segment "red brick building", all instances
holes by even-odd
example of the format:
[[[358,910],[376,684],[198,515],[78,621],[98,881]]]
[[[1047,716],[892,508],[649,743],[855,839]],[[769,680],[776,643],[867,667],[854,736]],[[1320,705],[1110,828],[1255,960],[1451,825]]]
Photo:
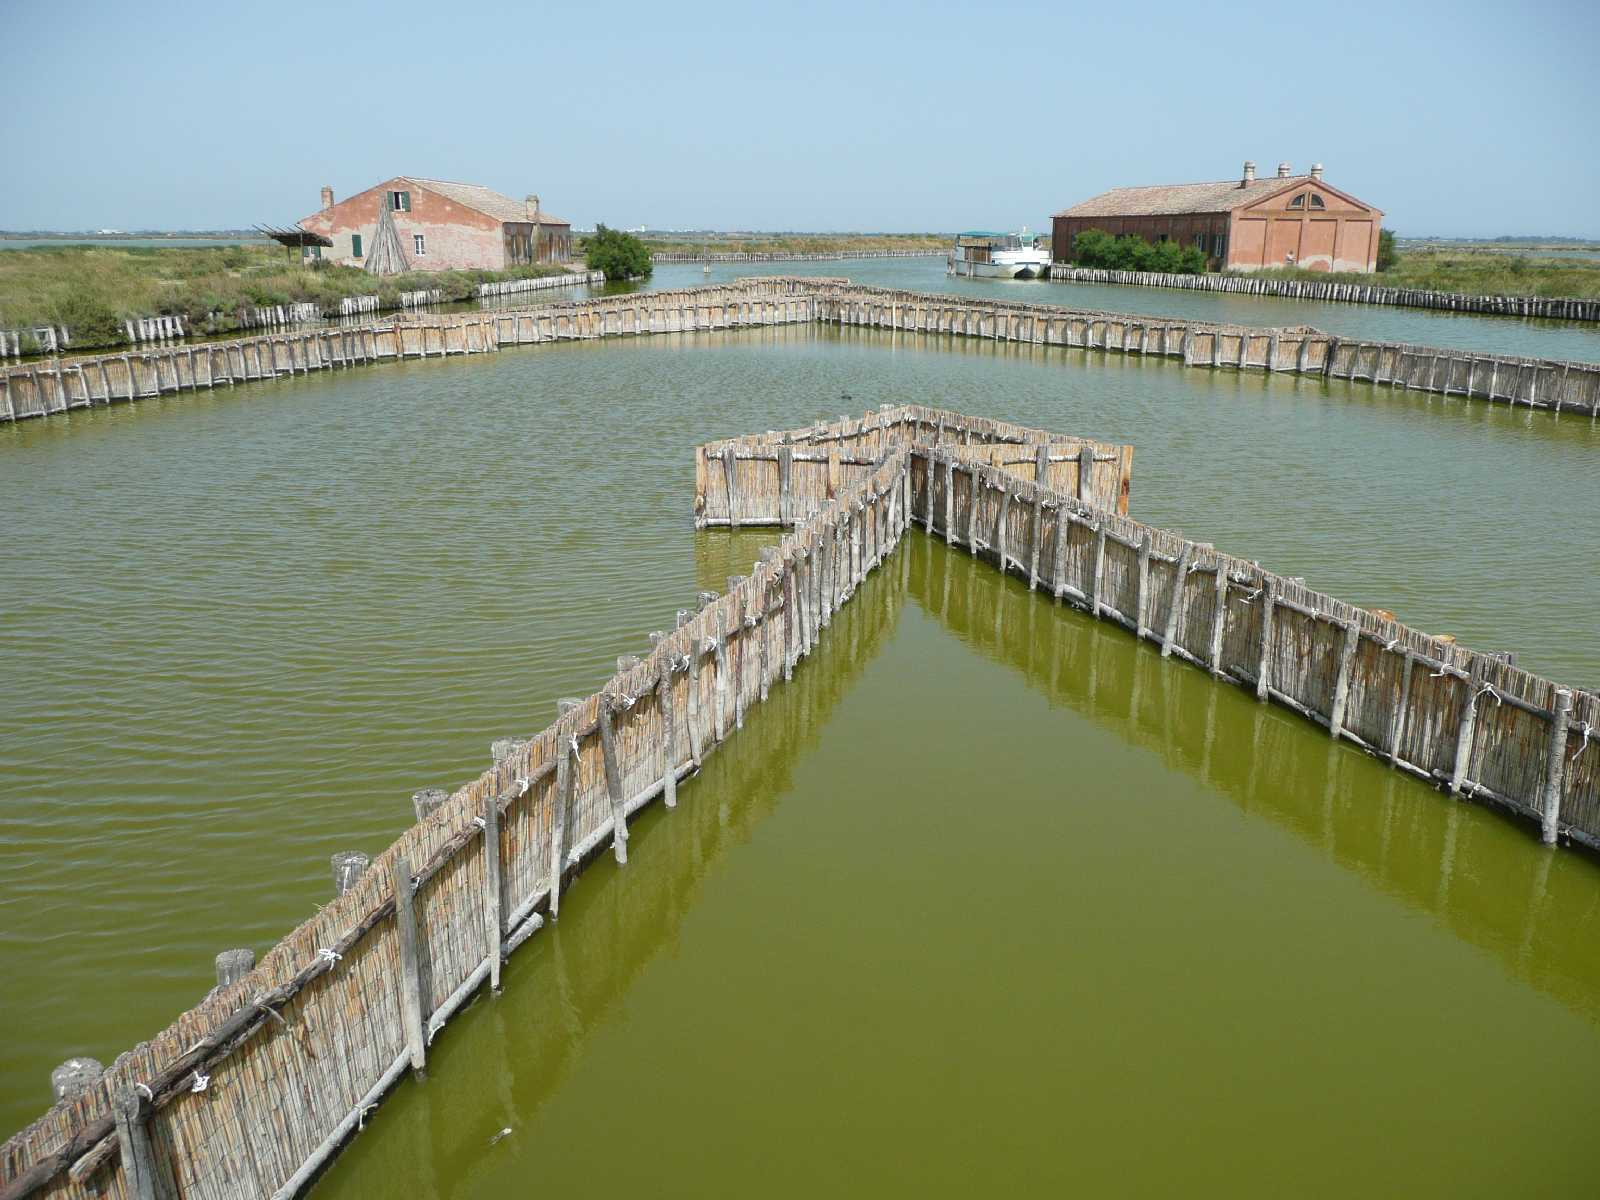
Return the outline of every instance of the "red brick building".
[[[1133,234],[1152,242],[1172,240],[1204,251],[1212,269],[1246,271],[1290,265],[1313,271],[1374,272],[1383,212],[1326,183],[1320,163],[1306,175],[1293,175],[1289,163],[1280,163],[1276,177],[1257,180],[1254,163],[1246,161],[1241,179],[1222,182],[1116,188],[1053,215],[1053,249],[1057,261],[1070,261],[1074,237],[1085,230],[1097,229],[1113,235]]]
[[[300,228],[329,237],[334,245],[319,254],[342,264],[362,267],[385,203],[390,206],[408,269],[425,271],[476,268],[499,269],[529,263],[563,263],[571,257],[571,224],[541,210],[537,195],[519,202],[484,186],[412,177],[395,177],[335,204],[331,187],[322,188],[322,210],[298,222]]]

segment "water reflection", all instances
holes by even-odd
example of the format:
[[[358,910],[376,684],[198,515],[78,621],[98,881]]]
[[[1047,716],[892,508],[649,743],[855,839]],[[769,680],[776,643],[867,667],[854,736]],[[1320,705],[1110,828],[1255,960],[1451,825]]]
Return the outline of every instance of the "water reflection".
[[[1071,609],[1042,599],[1015,578],[1000,579],[992,567],[920,534],[904,542],[911,583],[909,598],[961,640],[1019,673],[1031,689],[1160,756],[1166,765],[1196,777],[1253,818],[1267,819],[1416,909],[1427,912],[1459,937],[1495,955],[1510,975],[1546,991],[1599,1024],[1600,1006],[1600,865],[1580,850],[1547,851],[1523,822],[1455,800],[1393,770],[1279,707],[1259,704],[1241,688],[1215,684],[1205,672],[1161,657],[1157,648]]]

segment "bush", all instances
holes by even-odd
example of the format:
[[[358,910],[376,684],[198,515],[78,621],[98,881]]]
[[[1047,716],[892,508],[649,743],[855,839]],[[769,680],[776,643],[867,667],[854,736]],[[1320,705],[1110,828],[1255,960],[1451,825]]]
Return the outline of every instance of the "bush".
[[[632,235],[597,224],[595,233],[585,240],[584,249],[588,268],[604,272],[607,282],[650,277],[653,269],[650,253],[643,241]]]
[[[1105,269],[1188,274],[1203,274],[1206,269],[1206,255],[1196,247],[1184,247],[1174,241],[1151,243],[1135,235],[1114,237],[1102,230],[1090,229],[1078,234],[1073,245],[1073,258],[1076,265]]]
[[[1388,271],[1399,263],[1399,256],[1396,246],[1394,232],[1388,229],[1380,229],[1378,248],[1376,260],[1376,270],[1380,272]]]

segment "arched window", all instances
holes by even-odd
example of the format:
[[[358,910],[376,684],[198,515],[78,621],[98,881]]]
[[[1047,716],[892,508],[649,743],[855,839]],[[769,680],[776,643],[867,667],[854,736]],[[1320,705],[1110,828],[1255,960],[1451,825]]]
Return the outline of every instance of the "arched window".
[[[1310,195],[1310,208],[1318,210],[1325,210],[1326,206],[1323,197],[1314,193]]]
[[[1288,208],[1293,209],[1303,209],[1306,205],[1306,194],[1302,193],[1294,197],[1288,204]]]

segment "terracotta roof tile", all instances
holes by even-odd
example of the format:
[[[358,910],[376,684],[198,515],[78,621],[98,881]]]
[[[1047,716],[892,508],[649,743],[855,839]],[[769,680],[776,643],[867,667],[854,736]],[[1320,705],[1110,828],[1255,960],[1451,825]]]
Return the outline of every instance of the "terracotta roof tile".
[[[1059,217],[1105,217],[1227,212],[1293,185],[1310,182],[1309,174],[1284,178],[1275,176],[1260,178],[1243,187],[1239,179],[1215,182],[1115,188],[1054,214]]]
[[[465,183],[436,180],[419,177],[403,177],[450,200],[504,222],[528,222],[528,217],[525,204],[487,187]],[[568,225],[568,222],[546,211],[540,210],[540,223],[546,225]]]

